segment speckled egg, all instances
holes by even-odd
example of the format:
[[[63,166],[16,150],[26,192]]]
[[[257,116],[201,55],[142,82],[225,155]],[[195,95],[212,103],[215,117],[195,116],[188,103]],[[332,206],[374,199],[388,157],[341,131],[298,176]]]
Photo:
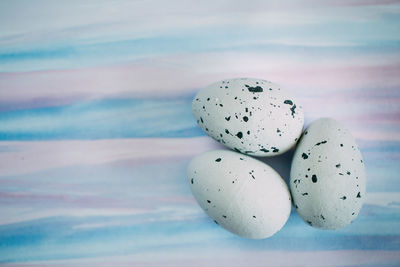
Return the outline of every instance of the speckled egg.
[[[258,239],[269,237],[281,229],[289,217],[291,209],[291,197],[287,186],[278,173],[265,163],[245,155],[227,150],[214,150],[202,154],[194,158],[188,167],[187,176],[192,193],[200,206],[217,224],[231,232],[243,237]]]
[[[235,151],[255,156],[271,156],[283,153],[293,147],[301,134],[304,122],[304,116],[302,108],[297,102],[293,96],[281,89],[279,85],[265,80],[246,78],[224,80],[210,85],[199,91],[193,100],[192,107],[194,116],[201,129],[211,137]]]
[[[362,205],[365,194],[365,171],[362,156],[350,132],[339,123],[333,119],[329,118],[322,118],[312,123],[305,131],[296,149],[292,163],[291,170],[290,187],[295,207],[302,219],[310,225],[318,228],[327,229],[335,229],[343,227],[351,223],[358,215]]]

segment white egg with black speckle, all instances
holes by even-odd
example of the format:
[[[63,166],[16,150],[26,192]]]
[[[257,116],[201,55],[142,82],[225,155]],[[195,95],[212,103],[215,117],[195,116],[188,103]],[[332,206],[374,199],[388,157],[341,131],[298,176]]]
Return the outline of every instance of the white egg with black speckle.
[[[255,239],[267,238],[281,229],[289,217],[291,209],[291,198],[287,185],[276,171],[266,164],[258,160],[242,154],[227,150],[214,150],[199,155],[190,162],[187,173],[188,181],[192,192],[200,207],[219,225],[229,231],[240,236]]]
[[[298,104],[294,97],[280,88],[280,86],[269,81],[250,78],[236,78],[222,81],[209,85],[198,92],[193,101],[192,106],[194,117],[202,130],[217,141],[238,152],[256,156],[274,156],[285,152],[295,145],[302,132],[304,121],[304,115],[302,107]]]
[[[365,195],[365,170],[362,156],[350,132],[334,119],[328,118],[324,118],[313,121],[303,134],[294,154],[291,170],[290,179],[290,187],[294,203],[296,210],[302,219],[310,225],[318,228],[327,229],[337,229],[345,226],[351,223],[359,214]]]

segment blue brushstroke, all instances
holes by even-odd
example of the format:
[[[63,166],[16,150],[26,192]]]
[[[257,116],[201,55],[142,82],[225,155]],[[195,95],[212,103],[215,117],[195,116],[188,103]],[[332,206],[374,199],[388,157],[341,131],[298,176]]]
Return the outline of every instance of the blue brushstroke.
[[[79,139],[122,138],[147,137],[191,137],[204,135],[197,125],[192,115],[191,106],[192,97],[182,97],[184,98],[158,99],[108,99],[76,103],[64,106],[9,111],[0,113],[0,140],[46,140]]]
[[[69,57],[73,56],[76,52],[73,47],[49,47],[51,48],[31,49],[33,50],[18,51],[8,52],[0,54],[0,60],[1,64],[5,64],[7,62],[14,62],[30,60],[41,60],[57,58],[62,58]]]
[[[240,52],[277,53],[284,55],[301,56],[305,58],[312,56],[321,56],[333,58],[339,55],[344,56],[375,54],[392,54],[397,57],[400,50],[400,41],[397,35],[386,33],[390,37],[377,41],[369,36],[372,26],[377,27],[375,22],[369,29],[368,23],[357,25],[353,28],[349,28],[347,23],[317,25],[282,27],[277,31],[275,27],[271,28],[267,27],[263,28],[244,26],[239,28],[225,27],[214,25],[210,28],[191,29],[190,31],[180,31],[178,35],[174,33],[148,38],[142,38],[124,39],[116,41],[112,39],[99,41],[95,39],[73,39],[62,42],[54,41],[50,44],[42,45],[21,44],[17,46],[0,46],[0,72],[15,71],[27,71],[48,69],[77,68],[108,64],[113,64],[160,56],[186,53],[221,52],[236,51]],[[283,38],[293,39],[293,44],[277,43],[273,42]],[[314,46],[312,40],[324,40],[328,45]],[[385,29],[386,23],[384,23],[375,30]],[[346,45],[334,45],[337,41],[350,44]],[[301,45],[304,40],[311,44]],[[300,44],[295,44],[297,39]],[[268,40],[274,41],[269,44]],[[395,30],[390,28],[390,32]]]
[[[183,221],[178,220],[158,221],[156,217],[162,214],[135,215],[106,217],[99,216],[79,217],[53,217],[0,226],[0,262],[14,262],[98,257],[122,255],[134,255],[143,251],[150,251],[155,252],[168,249],[173,253],[177,253],[189,245],[192,251],[201,251],[205,253],[222,247],[232,252],[239,250],[257,251],[270,250],[297,251],[318,251],[343,249],[380,250],[398,250],[400,246],[400,234],[396,225],[400,217],[397,209],[372,206],[367,206],[363,208],[374,216],[360,216],[355,223],[344,230],[330,231],[320,230],[307,226],[294,211],[284,228],[271,238],[260,240],[252,240],[240,238],[222,230],[209,219],[203,216],[195,220]],[[388,235],[380,235],[372,232],[367,235],[353,234],[349,228],[357,229],[372,219],[384,222],[388,221],[395,232]],[[118,224],[93,228],[75,228],[80,225],[102,223],[117,223]],[[153,218],[153,222],[140,223],[140,220]],[[191,254],[192,257],[197,258],[197,254]],[[80,249],[85,246],[85,250]]]

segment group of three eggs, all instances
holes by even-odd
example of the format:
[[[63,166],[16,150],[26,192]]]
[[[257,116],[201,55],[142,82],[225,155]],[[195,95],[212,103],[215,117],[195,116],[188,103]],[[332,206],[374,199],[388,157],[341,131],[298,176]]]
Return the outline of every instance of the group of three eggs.
[[[280,88],[277,84],[261,79],[239,78],[217,82],[206,87],[198,92],[192,103],[193,114],[199,126],[205,133],[232,150],[212,150],[199,155],[190,162],[187,173],[190,188],[200,207],[218,224],[229,231],[243,237],[259,239],[271,236],[282,228],[288,219],[291,211],[292,203],[300,217],[311,226],[324,229],[336,229],[346,226],[354,220],[360,211],[365,193],[365,170],[361,154],[350,132],[334,119],[324,118],[313,121],[303,133],[304,117],[303,110],[294,97]],[[284,153],[296,146],[291,166],[289,188],[279,174],[268,165],[254,157],[270,157]]]

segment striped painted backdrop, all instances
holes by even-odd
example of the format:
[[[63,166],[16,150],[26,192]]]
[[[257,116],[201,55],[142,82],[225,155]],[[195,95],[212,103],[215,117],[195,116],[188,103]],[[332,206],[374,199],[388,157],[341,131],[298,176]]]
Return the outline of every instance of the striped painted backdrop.
[[[7,266],[246,266],[400,266],[400,2],[396,0],[338,0],[226,1],[222,0],[186,1],[125,0],[103,1],[2,0],[0,4],[0,264]],[[356,138],[365,159],[367,175],[367,198],[359,217],[352,225],[336,231],[325,231],[308,227],[293,211],[286,226],[272,238],[261,240],[248,240],[233,235],[221,229],[206,216],[195,202],[186,183],[186,167],[192,156],[220,146],[201,132],[191,114],[191,99],[199,89],[215,81],[234,77],[258,77],[279,83],[298,98],[306,112],[306,124],[320,117],[334,117],[348,127]],[[290,152],[276,158],[266,159],[287,181],[291,157]]]

